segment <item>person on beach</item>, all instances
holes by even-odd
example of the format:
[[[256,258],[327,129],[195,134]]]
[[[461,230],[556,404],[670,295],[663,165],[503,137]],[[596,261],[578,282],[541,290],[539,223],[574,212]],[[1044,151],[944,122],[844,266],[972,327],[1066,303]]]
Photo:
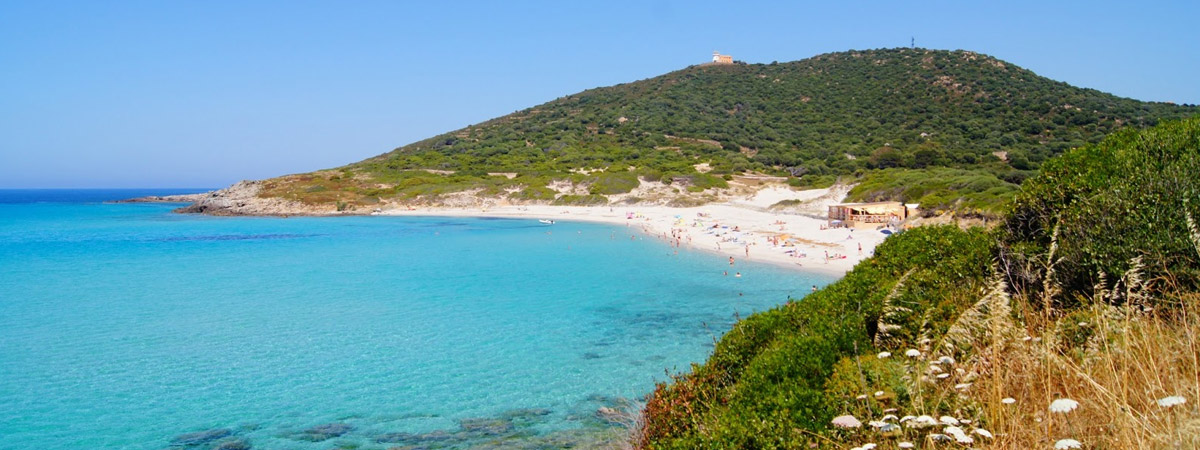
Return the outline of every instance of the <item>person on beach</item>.
[[[858,242],[858,253],[861,257],[863,254],[863,249],[861,241],[859,244]]]
[[[741,272],[737,272],[734,276],[739,278],[743,275],[739,273]]]
[[[814,293],[818,291],[818,289],[816,285],[813,285],[811,289]]]
[[[730,256],[729,259],[729,265],[732,266],[736,263],[735,262],[734,257]]]

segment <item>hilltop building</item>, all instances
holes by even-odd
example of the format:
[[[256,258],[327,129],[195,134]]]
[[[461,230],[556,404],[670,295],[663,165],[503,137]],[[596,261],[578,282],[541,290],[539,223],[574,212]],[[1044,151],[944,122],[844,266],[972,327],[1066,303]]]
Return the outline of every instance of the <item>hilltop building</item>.
[[[723,55],[714,50],[713,55],[712,63],[717,64],[733,64],[732,55]]]

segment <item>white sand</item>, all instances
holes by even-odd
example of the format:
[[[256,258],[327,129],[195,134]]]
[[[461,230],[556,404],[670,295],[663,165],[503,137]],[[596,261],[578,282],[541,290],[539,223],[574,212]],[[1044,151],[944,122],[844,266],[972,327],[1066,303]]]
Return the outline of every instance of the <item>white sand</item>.
[[[731,275],[737,270],[736,261],[747,260],[775,264],[795,269],[842,276],[860,261],[872,255],[875,247],[887,237],[874,226],[851,229],[821,229],[827,221],[807,216],[766,211],[765,206],[786,199],[810,200],[822,197],[822,190],[794,191],[784,188],[763,189],[753,196],[737,201],[687,208],[676,208],[661,206],[632,206],[573,207],[540,205],[479,208],[422,208],[414,210],[398,209],[382,211],[382,215],[527,218],[531,220],[584,221],[624,225],[630,228],[629,234],[641,238],[655,238],[684,249],[692,249],[716,253],[714,264],[729,270]],[[735,267],[729,267],[729,257],[734,257]],[[778,244],[771,242],[770,238],[777,238]],[[832,257],[826,260],[826,252]]]

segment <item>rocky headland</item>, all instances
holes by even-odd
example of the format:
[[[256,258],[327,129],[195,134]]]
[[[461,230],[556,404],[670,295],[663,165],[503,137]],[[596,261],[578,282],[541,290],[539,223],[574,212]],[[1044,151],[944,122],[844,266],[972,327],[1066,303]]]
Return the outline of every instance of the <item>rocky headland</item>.
[[[200,194],[195,194],[195,198],[190,200],[193,204],[174,210],[179,213],[200,213],[219,216],[236,216],[240,215],[257,216],[320,215],[333,215],[340,214],[333,205],[308,204],[275,197],[262,197],[258,195],[262,188],[262,181],[241,181],[227,188]]]

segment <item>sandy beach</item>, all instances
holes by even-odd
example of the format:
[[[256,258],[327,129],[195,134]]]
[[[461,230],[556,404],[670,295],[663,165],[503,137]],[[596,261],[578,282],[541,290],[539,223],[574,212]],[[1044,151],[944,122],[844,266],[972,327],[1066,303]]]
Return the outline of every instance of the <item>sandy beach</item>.
[[[382,210],[376,215],[528,218],[532,220],[554,220],[558,226],[570,221],[599,222],[629,227],[629,235],[644,239],[658,239],[677,248],[709,252],[714,255],[714,264],[728,266],[731,257],[734,265],[728,269],[731,276],[738,272],[736,262],[746,260],[773,264],[798,270],[818,272],[840,277],[862,260],[872,255],[876,246],[888,236],[875,226],[852,228],[826,228],[826,220],[816,218],[814,214],[785,213],[769,211],[766,207],[786,198],[811,202],[808,211],[824,210],[824,204],[837,202],[828,197],[829,189],[795,191],[782,187],[761,190],[752,196],[698,207],[680,208],[660,206],[607,206],[589,207],[534,205],[507,205],[484,208],[427,208]]]

